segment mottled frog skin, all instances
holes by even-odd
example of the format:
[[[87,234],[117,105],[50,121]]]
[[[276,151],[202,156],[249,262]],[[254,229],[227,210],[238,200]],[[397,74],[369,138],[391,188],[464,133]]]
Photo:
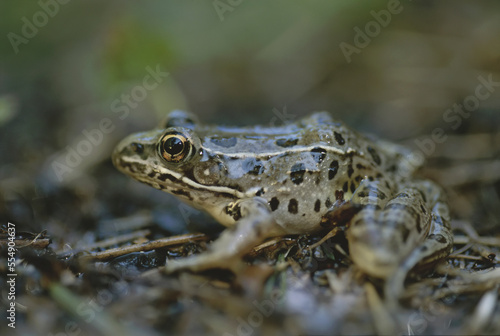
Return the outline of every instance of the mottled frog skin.
[[[441,189],[430,181],[415,179],[413,175],[418,166],[412,152],[403,147],[383,141],[366,137],[333,119],[325,112],[315,113],[292,124],[279,127],[228,127],[199,124],[192,115],[181,111],[173,111],[159,129],[129,136],[118,145],[113,155],[113,162],[119,170],[137,180],[175,195],[195,207],[206,211],[222,224],[229,227],[212,245],[207,252],[178,261],[170,261],[166,268],[170,271],[185,269],[196,271],[217,267],[228,267],[265,238],[289,234],[310,234],[336,226],[336,215],[344,208],[343,220],[348,228],[346,233],[352,260],[364,273],[386,279],[400,269],[402,279],[414,265],[427,265],[448,255],[452,245],[448,211]],[[345,213],[351,214],[346,220]]]

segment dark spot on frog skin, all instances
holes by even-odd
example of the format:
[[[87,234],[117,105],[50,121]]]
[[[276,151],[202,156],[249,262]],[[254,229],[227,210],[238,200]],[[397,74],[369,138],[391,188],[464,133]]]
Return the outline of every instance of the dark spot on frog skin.
[[[344,184],[342,190],[343,188],[343,190],[345,194],[348,190],[348,184],[347,180]]]
[[[380,190],[372,186],[367,186],[363,188],[363,190],[357,193],[357,196],[361,198],[370,197],[377,197],[377,198],[382,200],[386,198],[386,195]]]
[[[184,196],[190,200],[194,200],[193,199],[189,192],[181,189],[177,189],[175,190],[170,190],[171,193],[176,195],[183,196]]]
[[[402,233],[402,240],[405,244],[406,243],[410,233],[410,230],[404,226],[401,227]]]
[[[225,207],[225,213],[230,216],[236,221],[237,221],[242,218],[241,213],[241,207],[238,205],[235,206],[229,205]],[[234,231],[234,228],[233,229]]]
[[[328,197],[325,202],[325,206],[327,209],[331,207],[332,205],[332,203],[329,197]]]
[[[297,200],[292,198],[292,200],[291,198],[288,205],[288,209],[289,213],[293,214],[297,214],[298,210],[298,202]]]
[[[281,147],[288,148],[286,147],[291,147],[297,145],[298,141],[298,139],[277,139],[276,141],[276,145]]]
[[[445,237],[443,235],[439,234],[432,234],[428,236],[428,239],[432,239],[440,243],[445,244],[447,243],[447,241]]]
[[[318,164],[322,162],[326,156],[326,152],[323,148],[319,147],[315,147],[317,148],[313,148],[310,153],[316,163],[318,163]]]
[[[335,160],[331,162],[328,172],[328,176],[329,180],[332,180],[336,175],[338,171],[339,167],[339,162],[336,160]]]
[[[419,219],[416,223],[416,228],[418,233],[421,233],[422,229],[422,224]]]
[[[129,171],[134,173],[138,171],[138,167],[137,169],[136,164],[132,164],[127,162],[125,162],[122,160],[120,160],[120,161],[117,165],[125,169],[125,168]],[[141,165],[141,169],[142,167],[144,165]]]
[[[335,191],[335,197],[337,201],[345,199],[344,198],[344,192],[342,190],[339,190]]]
[[[237,142],[237,138],[233,137],[228,138],[222,137],[215,137],[210,139],[210,141],[216,145],[221,147],[228,148],[235,146]]]
[[[362,169],[366,169],[366,167],[360,163],[358,163],[357,165],[356,163],[356,168],[362,170]]]
[[[254,158],[250,158],[242,162],[242,167],[246,173],[247,174],[255,175],[259,175],[263,173],[265,169],[263,165],[260,160]]]
[[[318,199],[317,199],[314,206],[314,210],[315,212],[319,212],[321,208],[321,201]]]
[[[298,185],[302,183],[304,179],[304,175],[306,171],[304,163],[296,163],[298,164],[294,164],[291,169],[290,175],[292,182]]]
[[[345,144],[345,140],[344,139],[340,133],[334,132],[334,135],[335,139],[339,145],[343,145]]]
[[[392,173],[396,172],[397,168],[398,167],[394,164],[390,166],[387,168],[387,171]]]
[[[353,181],[350,186],[350,189],[351,193],[354,193],[356,189],[356,185]]]
[[[161,174],[157,176],[157,180],[158,179],[164,182],[168,179],[169,180],[173,182],[176,182],[177,180],[174,176],[164,173],[166,174]]]
[[[354,170],[352,164],[349,164],[348,167],[347,173],[349,178],[351,178],[351,177],[354,172]]]
[[[263,188],[261,188],[256,192],[256,196],[262,196],[265,192]]]
[[[138,154],[142,154],[144,150],[144,146],[142,144],[138,143],[132,143],[130,146],[131,150],[136,153]]]
[[[422,213],[427,214],[427,209],[422,205],[420,205],[420,210],[421,208]]]
[[[382,164],[381,163],[381,159],[379,155],[375,149],[368,145],[367,150],[371,156],[374,162],[378,165]]]
[[[270,200],[269,204],[272,211],[275,211],[278,207],[280,202],[279,201],[276,197],[274,197]]]

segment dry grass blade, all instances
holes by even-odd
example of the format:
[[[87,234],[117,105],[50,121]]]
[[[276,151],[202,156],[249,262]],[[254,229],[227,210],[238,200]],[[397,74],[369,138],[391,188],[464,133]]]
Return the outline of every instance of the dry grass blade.
[[[396,326],[387,309],[383,304],[379,296],[374,287],[371,283],[367,282],[364,287],[365,287],[366,295],[370,310],[372,314],[375,327],[377,334],[382,335],[396,335]]]
[[[42,239],[35,238],[33,239],[17,239],[15,240],[15,244],[16,248],[24,248],[29,246],[32,247],[40,249],[46,248],[50,243],[50,239],[46,238],[40,238]],[[9,244],[7,240],[0,240],[0,247],[5,247]]]
[[[136,231],[128,234],[124,234],[116,237],[114,237],[91,244],[75,249],[68,251],[63,251],[57,253],[59,257],[63,257],[83,251],[89,251],[100,248],[105,248],[114,245],[120,244],[126,242],[135,240],[135,239],[144,237],[150,234],[150,230],[139,230],[141,231]]]
[[[494,246],[500,247],[500,238],[490,237],[481,237],[472,226],[470,223],[464,221],[454,220],[452,224],[453,229],[462,231],[467,234],[468,237],[474,242],[485,245]],[[455,239],[455,243],[463,242],[463,238],[461,238],[458,235]]]
[[[309,246],[310,249],[312,250],[317,247],[324,243],[327,240],[337,235],[337,233],[342,229],[338,227],[336,227],[330,231],[319,241],[314,244]]]
[[[498,304],[498,294],[499,284],[496,287],[489,291],[484,294],[481,299],[477,305],[473,315],[471,316],[469,326],[469,334],[478,334],[482,333],[487,326],[491,319],[494,313],[495,309]]]
[[[169,246],[183,244],[190,242],[196,241],[209,240],[209,237],[207,235],[198,233],[199,234],[188,234],[164,238],[140,244],[136,244],[118,248],[110,249],[105,251],[92,253],[83,257],[86,258],[101,260],[112,258],[130,253],[144,251],[148,251]]]

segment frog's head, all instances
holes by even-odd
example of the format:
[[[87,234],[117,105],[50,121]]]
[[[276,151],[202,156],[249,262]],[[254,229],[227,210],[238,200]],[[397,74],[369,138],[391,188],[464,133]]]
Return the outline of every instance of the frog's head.
[[[241,192],[220,183],[224,167],[203,149],[200,138],[196,132],[196,125],[192,116],[182,111],[173,111],[167,117],[161,128],[146,132],[132,134],[120,142],[115,149],[112,158],[114,164],[117,169],[137,180],[153,187],[173,194],[195,207],[209,212],[223,224],[230,224],[234,220],[223,210],[228,203],[241,197]]]

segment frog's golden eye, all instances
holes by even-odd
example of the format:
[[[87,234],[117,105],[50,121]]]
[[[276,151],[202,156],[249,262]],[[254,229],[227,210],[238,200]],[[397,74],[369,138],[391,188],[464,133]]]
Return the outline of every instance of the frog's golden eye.
[[[159,144],[159,151],[162,157],[166,160],[170,162],[178,162],[185,158],[189,153],[192,146],[191,142],[186,136],[181,133],[177,132],[171,132],[173,133],[168,133],[163,136]]]

